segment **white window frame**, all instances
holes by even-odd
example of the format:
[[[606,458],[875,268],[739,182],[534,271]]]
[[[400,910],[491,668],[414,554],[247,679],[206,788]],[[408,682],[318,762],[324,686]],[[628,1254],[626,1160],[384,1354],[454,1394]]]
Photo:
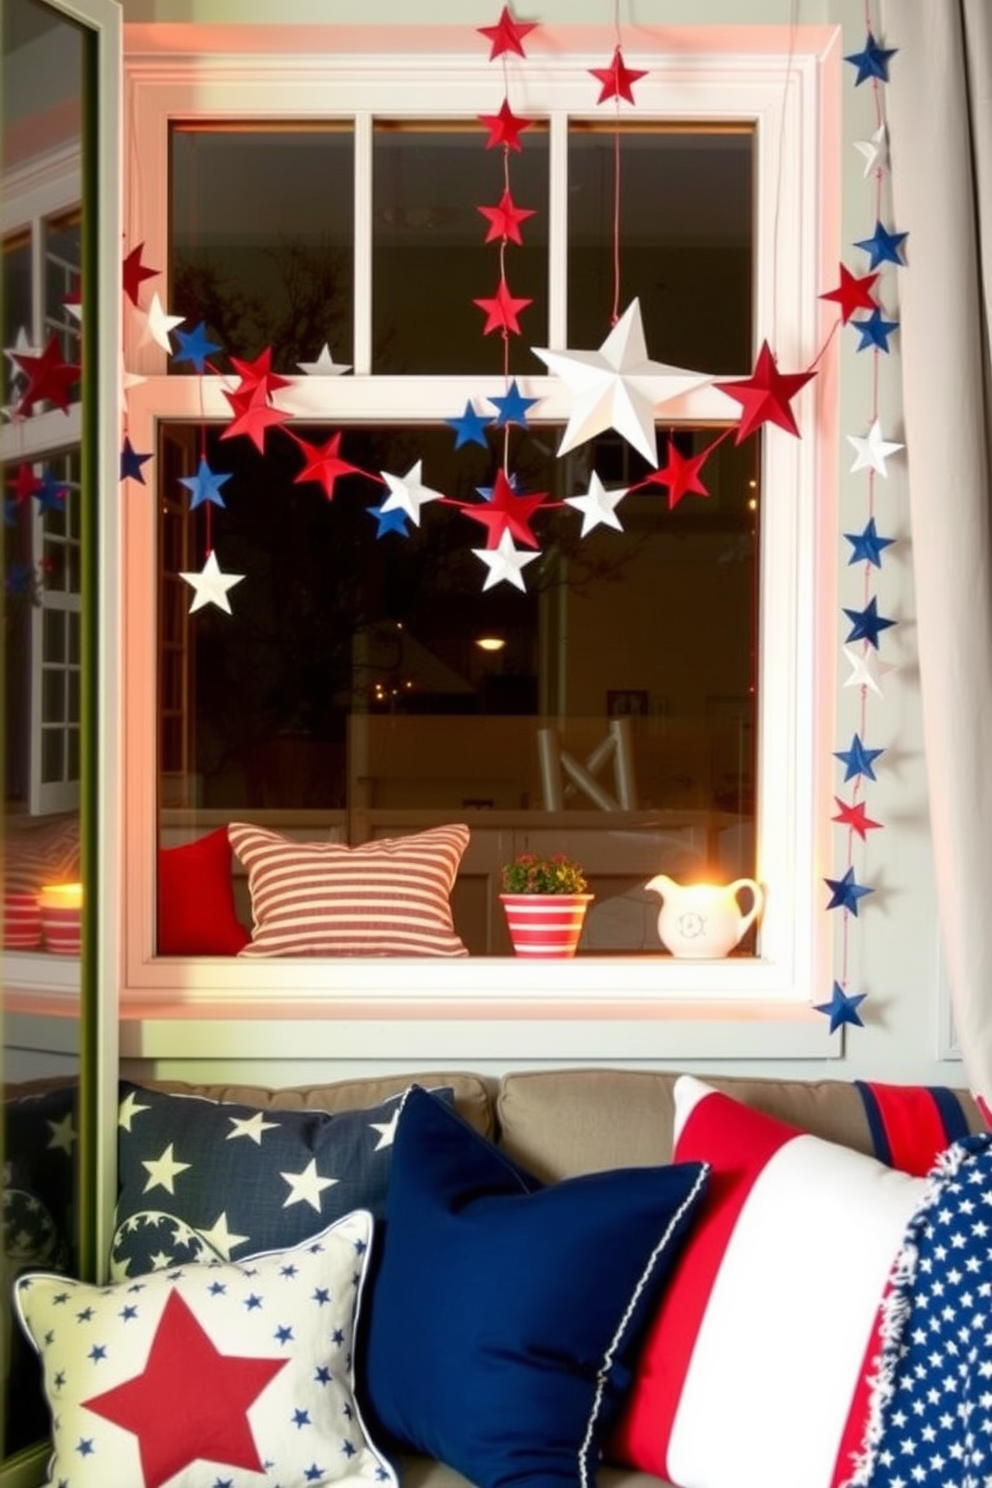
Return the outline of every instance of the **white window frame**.
[[[582,958],[538,967],[498,957],[440,961],[287,959],[275,962],[158,958],[153,954],[156,832],[155,502],[143,491],[127,490],[123,513],[124,729],[122,996],[125,1016],[274,1016],[334,1018],[351,1031],[341,1051],[386,1053],[382,1027],[434,1019],[469,1031],[442,1044],[452,1055],[478,1048],[477,1019],[550,1020],[548,1038],[527,1038],[528,1053],[609,1052],[609,1041],[562,1039],[562,1024],[655,1027],[666,1052],[708,1054],[707,1027],[720,1020],[762,1030],[739,1051],[824,1057],[823,1020],[810,1006],[828,995],[833,927],[823,910],[830,772],[827,739],[834,702],[832,619],[836,560],[835,364],[829,347],[818,376],[793,402],[802,438],[769,427],[761,434],[763,492],[757,874],[768,890],[758,956],[695,964],[656,955]],[[126,243],[144,243],[143,263],[166,266],[169,121],[355,117],[357,136],[354,374],[326,380],[333,421],[443,419],[464,392],[464,378],[370,378],[371,322],[368,271],[371,213],[369,171],[374,117],[472,117],[503,100],[504,76],[469,30],[455,43],[452,28],[424,28],[423,54],[376,53],[358,28],[265,28],[265,47],[238,51],[237,28],[192,28],[209,36],[207,53],[170,51],[170,28],[125,26]],[[836,254],[839,202],[836,101],[841,63],[837,27],[762,28],[762,51],[729,51],[716,29],[713,50],[681,50],[677,28],[640,28],[623,50],[628,65],[645,70],[629,118],[753,122],[757,140],[755,323],[756,346],[767,337],[783,370],[809,367],[831,324],[818,297]],[[604,120],[589,71],[613,53],[615,34],[557,27],[545,53],[508,72],[514,112],[548,119],[552,163],[565,159],[568,117]],[[159,420],[228,419],[219,379],[165,376],[166,355],[125,316],[125,366],[147,379],[129,393],[129,430],[136,449],[154,450]],[[565,203],[560,192],[550,201],[550,345],[565,345]],[[568,419],[568,395],[555,378],[528,376],[520,384],[550,422]],[[739,410],[710,386],[688,396],[679,407],[688,420],[728,421]],[[479,397],[503,390],[495,378],[477,380]],[[449,51],[430,33],[443,30]]]

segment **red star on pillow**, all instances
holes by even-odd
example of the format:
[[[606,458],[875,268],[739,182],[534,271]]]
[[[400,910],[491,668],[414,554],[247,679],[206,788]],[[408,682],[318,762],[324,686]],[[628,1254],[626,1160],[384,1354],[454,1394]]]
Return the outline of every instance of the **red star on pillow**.
[[[657,484],[668,486],[668,506],[671,511],[685,495],[692,493],[707,497],[711,494],[700,478],[700,472],[712,449],[712,444],[697,455],[684,456],[671,440],[668,446],[668,457],[665,465],[650,474],[642,485]]]
[[[743,406],[735,441],[737,445],[766,422],[772,422],[798,438],[799,430],[789,404],[791,400],[816,374],[812,369],[802,373],[779,373],[767,341],[762,344],[752,377],[731,382],[718,382],[713,385]]]
[[[536,213],[531,209],[520,209],[515,206],[509,189],[504,191],[498,206],[493,207],[481,206],[476,209],[489,220],[490,226],[485,241],[486,243],[500,239],[505,239],[522,245],[522,236],[520,230],[520,223]]]
[[[39,356],[22,351],[9,353],[27,379],[27,388],[13,411],[17,415],[27,415],[36,403],[48,401],[68,413],[68,388],[80,380],[82,367],[64,362],[58,337],[53,335]]]
[[[340,476],[365,473],[339,456],[339,449],[343,434],[339,430],[321,445],[312,444],[289,431],[291,436],[304,452],[307,461],[303,470],[294,477],[294,483],[316,482],[322,486],[328,501],[333,500],[335,483]]]
[[[523,151],[518,135],[534,121],[514,116],[507,100],[505,98],[497,115],[479,115],[479,120],[488,127],[490,132],[485,147],[489,149],[501,144],[518,152]]]
[[[819,298],[836,302],[841,306],[842,322],[846,325],[856,311],[861,309],[872,310],[878,308],[878,304],[871,292],[872,287],[879,277],[879,273],[875,272],[859,277],[852,274],[843,263],[839,263],[840,283],[835,289],[822,293]]]
[[[631,89],[632,84],[647,75],[645,71],[626,68],[621,49],[617,45],[610,66],[603,69],[590,69],[591,74],[603,85],[597,102],[601,103],[615,97],[623,99],[631,103],[634,101]]]
[[[496,549],[501,539],[507,531],[515,540],[536,549],[539,545],[530,525],[531,518],[544,501],[547,493],[540,493],[526,496],[517,494],[501,468],[497,473],[490,499],[479,505],[462,504],[461,509],[464,514],[487,528],[487,549]]]
[[[122,279],[124,292],[135,307],[139,307],[140,286],[144,280],[155,277],[160,271],[144,267],[141,262],[144,243],[141,243],[124,257]]]
[[[264,1471],[247,1414],[257,1397],[288,1361],[284,1358],[243,1357],[221,1354],[179,1293],[173,1290],[165,1304],[143,1372],[84,1402],[87,1408],[137,1437],[145,1488],[157,1488],[200,1459],[260,1474]]]
[[[245,436],[250,438],[260,453],[264,453],[265,436],[269,428],[286,423],[291,416],[289,412],[272,406],[268,403],[264,387],[260,383],[255,388],[224,390],[224,394],[232,408],[235,416],[219,436],[223,439]]]
[[[501,279],[495,297],[474,299],[474,303],[488,313],[483,333],[488,334],[497,329],[517,335],[521,334],[517,313],[532,304],[531,298],[513,298],[505,279]]]
[[[520,23],[513,20],[508,8],[504,5],[498,24],[490,27],[480,27],[476,29],[491,41],[490,60],[494,60],[508,51],[524,57],[525,53],[522,44],[523,38],[536,28],[536,23]]]

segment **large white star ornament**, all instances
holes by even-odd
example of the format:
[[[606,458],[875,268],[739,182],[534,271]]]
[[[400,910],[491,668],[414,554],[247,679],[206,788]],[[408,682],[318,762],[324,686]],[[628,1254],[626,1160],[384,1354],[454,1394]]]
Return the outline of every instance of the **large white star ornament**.
[[[432,501],[443,499],[443,494],[424,485],[422,481],[422,461],[418,460],[405,476],[399,477],[384,471],[379,473],[389,488],[389,494],[382,503],[380,510],[385,513],[394,510],[403,510],[416,525],[420,526],[420,510],[423,505]]]
[[[887,440],[883,437],[879,421],[876,419],[872,424],[866,437],[846,436],[848,441],[856,452],[856,459],[850,468],[852,473],[865,469],[872,469],[883,477],[887,477],[886,460],[904,448],[904,444]]]
[[[583,513],[583,521],[580,536],[584,537],[598,525],[607,525],[623,532],[623,528],[615,509],[628,493],[628,488],[620,488],[608,491],[603,486],[597,474],[592,473],[587,494],[565,498],[565,504]]]
[[[862,653],[852,646],[844,646],[844,652],[851,669],[850,674],[845,681],[844,687],[865,686],[879,696],[882,696],[882,677],[898,668],[893,664],[882,661],[877,650],[870,647]]]
[[[553,374],[557,375],[574,394],[572,412],[557,453],[561,456],[606,429],[614,429],[653,465],[658,465],[654,413],[657,407],[713,380],[705,374],[648,360],[638,298],[634,299],[597,351],[556,351],[546,348],[531,348]]]
[[[154,292],[146,312],[137,312],[139,317],[143,315],[145,323],[139,342],[143,346],[152,340],[170,355],[173,350],[169,333],[174,328],[184,323],[185,317],[166,314],[158,293]]]
[[[180,572],[180,577],[194,589],[194,596],[189,609],[190,614],[209,604],[213,604],[227,613],[232,613],[227,591],[242,581],[245,575],[241,574],[225,574],[220,569],[215,552],[211,550],[200,572]]]
[[[500,581],[510,582],[521,590],[527,591],[522,574],[523,568],[541,555],[539,551],[516,550],[509,529],[504,529],[497,547],[489,549],[472,549],[473,554],[481,560],[490,568],[482,588],[484,592]]]

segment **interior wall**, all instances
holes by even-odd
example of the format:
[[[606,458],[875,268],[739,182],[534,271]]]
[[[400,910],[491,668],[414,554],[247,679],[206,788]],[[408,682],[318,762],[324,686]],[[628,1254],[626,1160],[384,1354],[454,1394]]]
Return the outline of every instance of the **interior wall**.
[[[919,682],[914,656],[914,602],[905,459],[890,461],[887,479],[875,481],[877,529],[895,538],[879,582],[879,609],[899,622],[886,636],[886,659],[898,661],[899,669],[885,679],[883,701],[872,704],[872,743],[887,750],[871,788],[871,813],[885,828],[871,835],[870,880],[875,892],[850,924],[846,965],[849,991],[865,990],[864,1026],[829,1036],[824,1018],[824,1059],[737,1061],[729,1034],[724,1058],[708,1061],[708,1067],[809,1077],[824,1075],[955,1084],[964,1079],[959,1061],[945,1057],[948,1037],[940,984],[940,963],[922,740]],[[845,54],[861,49],[866,32],[863,0],[624,0],[618,17],[625,34],[642,26],[840,24]],[[862,569],[850,566],[845,532],[860,531],[866,521],[864,476],[849,473],[851,457],[845,434],[866,434],[871,406],[872,355],[857,355],[850,338],[843,343],[839,397],[841,428],[839,516],[835,542],[826,544],[824,581],[835,586],[840,606],[864,604]],[[837,282],[837,263],[859,264],[852,244],[873,229],[874,198],[853,143],[868,138],[875,128],[871,89],[854,86],[854,70],[845,66],[840,149],[843,181],[842,232],[834,260],[823,267],[825,289]],[[355,7],[340,0],[240,0],[239,21],[260,23],[330,23],[352,21]],[[844,616],[838,611],[834,716],[819,720],[819,750],[844,749],[859,725],[858,689],[845,687]],[[123,0],[125,22],[221,23],[230,20],[228,0]],[[326,1055],[288,1067],[257,1060],[240,1075],[267,1083],[359,1073],[370,1063],[336,1059],[331,1028]],[[547,0],[515,7],[519,17],[564,25],[611,25],[614,9],[608,0]],[[473,27],[496,22],[499,0],[419,0],[417,23]],[[894,337],[879,378],[879,416],[887,439],[902,439],[899,336]],[[479,1022],[477,1067],[491,1073],[528,1063],[525,1024],[514,1046]],[[410,22],[409,0],[363,0],[362,23],[393,28]],[[195,1039],[186,1058],[173,1061],[159,1072],[220,1077],[232,1071],[196,1060]],[[810,865],[816,876],[841,875],[846,843],[838,828],[834,861]],[[389,1067],[421,1069],[433,1064],[421,1038],[410,1061],[386,1061]],[[827,1001],[831,988],[811,988],[812,1000]],[[838,914],[835,934],[840,966],[842,925]],[[885,45],[898,48],[899,35],[885,35]],[[640,1064],[632,1047],[630,1065]]]

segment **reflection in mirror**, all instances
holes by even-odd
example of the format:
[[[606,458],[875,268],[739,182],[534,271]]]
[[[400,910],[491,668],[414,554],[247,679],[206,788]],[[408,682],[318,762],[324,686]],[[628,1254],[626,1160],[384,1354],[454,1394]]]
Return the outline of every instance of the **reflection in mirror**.
[[[82,446],[83,118],[87,37],[79,23],[39,0],[4,0],[2,15],[3,88],[2,287],[3,368],[0,372],[0,442],[4,489],[2,666],[3,676],[3,918],[4,1058],[2,1315],[3,1409],[2,1457],[8,1461],[48,1434],[48,1416],[36,1359],[12,1318],[8,1302],[13,1278],[33,1267],[80,1273],[77,1174],[79,981],[82,884],[80,829],[84,518]],[[34,1001],[19,1000],[22,986],[30,986]]]

